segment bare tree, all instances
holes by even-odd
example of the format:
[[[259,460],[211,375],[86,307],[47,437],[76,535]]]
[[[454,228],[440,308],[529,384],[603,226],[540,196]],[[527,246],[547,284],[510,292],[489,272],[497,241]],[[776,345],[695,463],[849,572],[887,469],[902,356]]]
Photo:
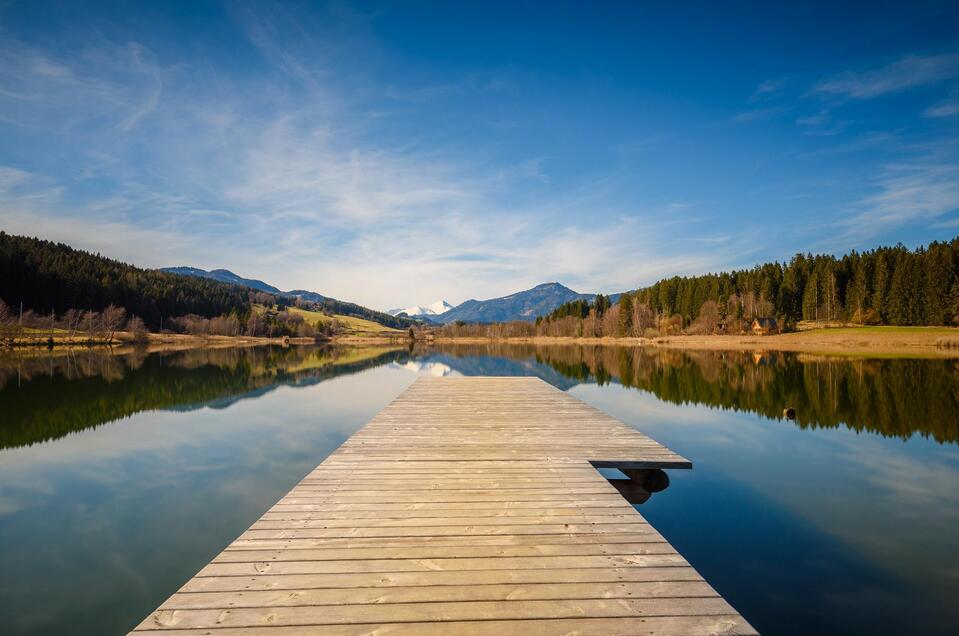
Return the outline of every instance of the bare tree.
[[[698,332],[708,334],[712,334],[716,332],[719,322],[720,317],[718,304],[714,301],[710,300],[703,303],[700,309],[698,317],[694,324]]]
[[[92,338],[97,330],[100,320],[100,315],[96,311],[85,311],[81,322],[83,331],[87,334],[88,338]]]
[[[106,338],[107,342],[112,342],[115,334],[126,321],[126,309],[113,305],[109,305],[102,313],[101,321],[104,334],[108,334]]]
[[[80,322],[83,316],[82,312],[71,308],[65,312],[61,320],[62,327],[67,331],[70,339],[73,339],[80,325]]]
[[[246,324],[244,333],[248,336],[257,336],[260,332],[262,322],[255,312],[251,312]]]
[[[126,328],[132,335],[134,342],[146,342],[148,339],[148,331],[143,321],[139,317],[134,315],[127,322]]]
[[[634,333],[639,336],[643,336],[647,330],[655,327],[656,322],[656,318],[655,314],[650,307],[648,303],[643,303],[635,302],[633,308],[633,325]]]

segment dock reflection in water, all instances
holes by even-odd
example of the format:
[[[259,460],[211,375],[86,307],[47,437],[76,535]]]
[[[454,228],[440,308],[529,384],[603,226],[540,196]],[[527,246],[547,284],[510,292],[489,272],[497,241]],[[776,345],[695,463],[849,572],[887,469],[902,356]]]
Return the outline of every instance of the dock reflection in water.
[[[630,469],[626,468],[618,471],[623,477],[608,477],[608,480],[630,504],[639,505],[647,502],[654,493],[662,492],[668,488],[670,481],[667,473],[661,469]]]

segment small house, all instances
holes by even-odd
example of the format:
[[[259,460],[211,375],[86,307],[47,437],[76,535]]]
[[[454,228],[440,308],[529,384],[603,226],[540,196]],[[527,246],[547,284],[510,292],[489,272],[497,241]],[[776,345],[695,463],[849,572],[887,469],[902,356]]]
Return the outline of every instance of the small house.
[[[756,335],[766,335],[779,332],[778,325],[775,319],[770,317],[760,317],[753,320],[751,327],[752,332]]]

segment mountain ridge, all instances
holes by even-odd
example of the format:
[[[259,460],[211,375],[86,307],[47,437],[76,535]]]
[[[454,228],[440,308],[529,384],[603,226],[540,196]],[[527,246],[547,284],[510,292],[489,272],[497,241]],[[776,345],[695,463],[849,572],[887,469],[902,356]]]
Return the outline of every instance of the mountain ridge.
[[[484,300],[470,299],[443,313],[431,318],[437,322],[448,324],[456,321],[485,323],[496,322],[505,322],[515,320],[533,321],[538,316],[547,314],[562,304],[576,300],[593,300],[596,294],[579,293],[557,282],[548,282],[501,297]]]
[[[296,290],[284,291],[259,279],[244,278],[227,269],[206,270],[191,266],[164,267],[157,270],[166,273],[209,279],[246,287],[281,297],[295,298],[321,305],[329,312],[368,319],[383,325],[396,328],[405,328],[416,323],[412,319],[400,316],[393,316],[387,313],[375,310],[347,301],[343,301],[308,290]]]
[[[189,266],[178,266],[174,267],[165,267],[158,270],[164,272],[211,279],[233,284],[237,284],[273,294],[280,294],[297,295],[290,292],[283,292],[278,288],[258,279],[245,278],[240,276],[229,270],[221,268],[210,270]]]
[[[399,320],[406,319],[428,324],[448,324],[457,321],[479,323],[505,322],[517,320],[532,321],[538,316],[548,314],[562,304],[576,300],[593,300],[597,295],[577,292],[556,281],[541,283],[531,288],[499,297],[484,300],[470,299],[453,307],[443,299],[428,305],[417,305],[380,312],[324,296],[316,292],[301,289],[284,291],[259,279],[244,278],[227,269],[206,270],[189,266],[160,268],[164,272],[211,279],[244,286],[275,295],[299,298],[310,302],[347,305],[354,309],[353,315],[378,314]],[[619,294],[614,294],[609,297],[615,303]]]

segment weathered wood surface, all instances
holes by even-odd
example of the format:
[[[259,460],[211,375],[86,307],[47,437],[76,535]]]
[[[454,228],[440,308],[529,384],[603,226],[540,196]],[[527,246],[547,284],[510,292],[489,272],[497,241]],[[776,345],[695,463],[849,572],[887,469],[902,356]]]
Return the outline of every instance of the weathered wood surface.
[[[594,408],[535,378],[421,378],[345,443],[134,630],[138,633],[244,635],[518,634],[754,634],[754,630],[593,467],[690,467],[684,458]]]

